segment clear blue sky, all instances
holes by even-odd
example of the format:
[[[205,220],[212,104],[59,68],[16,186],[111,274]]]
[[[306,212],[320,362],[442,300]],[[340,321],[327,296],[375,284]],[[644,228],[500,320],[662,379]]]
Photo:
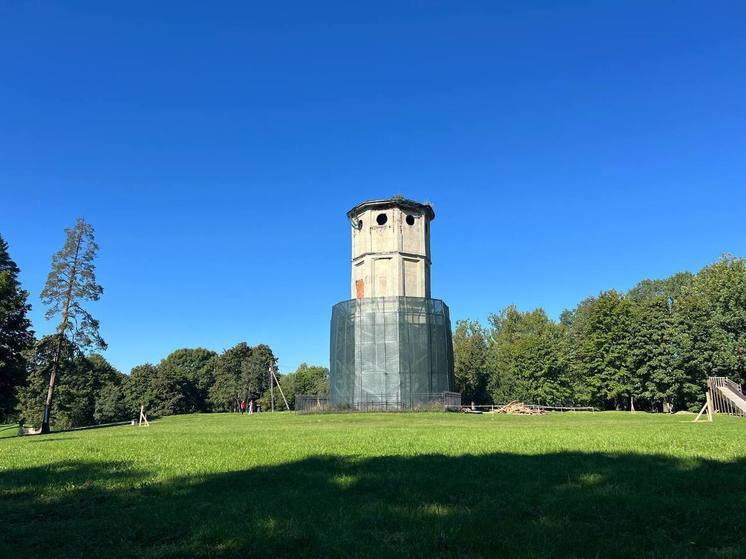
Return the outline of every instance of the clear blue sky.
[[[81,215],[94,225],[101,248],[97,274],[106,291],[100,302],[89,306],[110,346],[105,357],[125,372],[141,362],[156,362],[176,348],[201,346],[220,351],[240,341],[271,344],[286,372],[302,361],[327,364],[330,306],[349,297],[350,232],[344,213],[358,201],[397,194],[433,202],[438,215],[432,227],[433,295],[449,303],[453,319],[485,317],[512,303],[525,310],[542,305],[552,316],[605,288],[628,289],[640,279],[700,268],[726,252],[746,256],[746,14],[743,2],[373,2],[237,3],[28,1],[2,3],[0,10],[0,227],[31,294],[36,332],[49,332],[38,297],[53,254],[63,243],[63,229]]]

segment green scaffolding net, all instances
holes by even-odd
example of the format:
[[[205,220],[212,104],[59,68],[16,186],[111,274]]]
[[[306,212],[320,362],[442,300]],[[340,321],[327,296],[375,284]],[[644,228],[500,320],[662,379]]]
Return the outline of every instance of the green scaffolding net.
[[[437,299],[406,297],[381,297],[358,299],[341,302],[333,307],[331,324],[330,403],[333,407],[360,409],[412,409],[448,398],[453,399],[453,352],[448,305]]]

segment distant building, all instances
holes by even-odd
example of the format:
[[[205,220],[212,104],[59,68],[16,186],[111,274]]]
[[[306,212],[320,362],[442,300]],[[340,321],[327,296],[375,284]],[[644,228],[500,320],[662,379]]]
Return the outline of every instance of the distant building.
[[[347,214],[352,226],[352,254],[351,299],[333,306],[331,329],[330,399],[333,406],[367,410],[382,409],[410,409],[444,398],[453,388],[453,356],[449,310],[443,301],[431,298],[430,277],[430,223],[436,217],[431,206],[399,197],[389,199],[366,201],[352,208]]]

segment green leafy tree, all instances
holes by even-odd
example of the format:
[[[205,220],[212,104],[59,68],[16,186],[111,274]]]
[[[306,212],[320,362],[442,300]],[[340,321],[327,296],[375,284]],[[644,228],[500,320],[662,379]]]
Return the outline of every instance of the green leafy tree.
[[[47,320],[59,315],[59,321],[56,333],[57,343],[52,361],[41,426],[42,434],[50,431],[50,419],[56,382],[60,371],[60,362],[65,343],[70,342],[82,351],[91,348],[106,349],[106,344],[99,334],[99,323],[82,305],[82,301],[98,301],[104,289],[96,282],[94,261],[99,247],[95,242],[93,227],[82,219],[78,219],[75,225],[66,231],[66,241],[63,248],[53,256],[52,267],[41,295],[42,302],[49,307],[46,312]]]
[[[641,281],[628,292],[626,296],[635,302],[642,302],[655,301],[661,299],[665,300],[671,309],[676,300],[680,300],[682,296],[692,284],[695,275],[688,272],[683,272],[675,274],[669,278],[652,280],[648,279]]]
[[[298,376],[294,373],[279,375],[279,380],[280,386],[287,400],[291,410],[295,410],[296,394],[302,393],[297,386]],[[314,394],[321,394],[328,393],[328,378],[326,392],[323,392],[323,380],[320,386],[317,381],[306,379],[304,382],[306,387],[312,390],[316,388],[320,388],[321,392],[310,392]],[[271,392],[266,390],[261,400],[262,405],[267,409],[271,409]]]
[[[203,348],[185,348],[174,351],[158,364],[158,375],[179,380],[179,384],[183,390],[183,395],[181,408],[178,413],[201,411],[208,411],[208,392],[214,381],[215,365],[217,353]]]
[[[38,425],[42,419],[44,411],[45,394],[52,371],[52,367],[56,360],[59,379],[56,394],[56,404],[50,415],[50,422],[57,428],[63,429],[91,424],[93,420],[94,402],[93,393],[93,377],[89,362],[74,344],[65,338],[60,346],[59,337],[55,335],[42,337],[27,354],[29,369],[27,384],[19,391],[19,415],[30,423]]]
[[[119,421],[127,418],[124,395],[122,386],[127,377],[110,364],[104,357],[98,354],[91,354],[87,359],[92,378],[92,386],[94,406],[93,419],[94,423],[105,423]]]
[[[628,364],[632,375],[629,389],[630,407],[633,399],[636,409],[652,409],[671,402],[674,398],[675,388],[680,371],[676,371],[676,361],[675,332],[673,314],[666,298],[658,295],[643,300],[631,302],[631,322]]]
[[[251,354],[247,360],[242,364],[241,373],[241,388],[247,399],[258,399],[269,387],[269,368],[276,368],[277,361],[270,347],[264,344],[260,344],[252,348]]]
[[[629,362],[635,378],[631,394],[637,409],[663,409],[668,406],[685,407],[696,401],[698,388],[689,382],[686,371],[682,367],[680,337],[681,330],[680,313],[681,304],[692,283],[693,275],[688,273],[680,273],[662,280],[644,280],[630,290],[627,295],[632,311],[630,351]]]
[[[329,371],[326,367],[311,365],[305,363],[301,363],[294,373],[294,387],[297,393],[301,394],[320,395],[324,395],[329,393]]]
[[[677,375],[673,378],[672,397],[678,406],[695,409],[703,403],[707,378],[711,376],[726,376],[741,384],[746,378],[746,260],[726,255],[717,262],[701,270],[693,279],[681,298],[674,314],[675,327],[676,371]]]
[[[214,381],[208,392],[209,402],[213,411],[237,411],[240,401],[247,398],[246,390],[242,385],[242,372],[252,353],[252,348],[245,342],[241,342],[226,350],[218,356],[215,362],[215,370]]]
[[[295,410],[295,396],[298,392],[296,388],[296,373],[282,374],[277,373],[279,385],[286,397],[290,410]],[[273,392],[267,388],[258,400],[258,403],[264,411],[268,411],[272,409],[272,398],[274,394],[275,408],[275,409],[284,410],[286,409],[277,385],[275,385]]]
[[[240,377],[237,378],[225,370],[217,369],[215,375],[215,379],[213,384],[209,390],[209,401],[211,410],[221,412],[234,411],[238,411],[238,407],[241,400],[241,394]]]
[[[563,311],[557,324],[540,310],[523,313],[512,307],[490,317],[491,327],[488,332],[486,365],[489,392],[496,401],[515,399],[533,402],[590,404],[603,409],[629,409],[633,400],[637,409],[661,410],[696,409],[702,405],[708,376],[727,376],[737,382],[746,380],[746,260],[726,256],[695,274],[679,273],[666,278],[643,280],[624,294],[611,290],[583,300],[575,309]],[[474,337],[467,324],[460,323],[453,335],[457,381],[465,393],[474,383],[465,373],[479,367],[464,365],[477,353],[470,345]]]
[[[0,423],[7,421],[13,414],[16,402],[17,389],[25,383],[26,375],[26,361],[23,353],[31,348],[34,342],[33,332],[27,314],[31,307],[27,302],[28,293],[21,288],[18,280],[19,268],[9,255],[7,242],[0,236]]]
[[[746,260],[727,255],[714,264],[704,268],[695,277],[692,285],[691,296],[687,301],[693,306],[704,306],[708,333],[712,341],[710,345],[713,349],[710,366],[706,372],[708,376],[728,376],[737,382],[742,382],[746,377]],[[699,299],[699,303],[694,302]]]
[[[149,363],[134,367],[128,376],[123,382],[122,389],[124,404],[128,417],[137,417],[139,413],[141,406],[144,406],[147,413],[151,413],[154,408],[153,403],[153,397],[151,387],[153,379],[157,372],[157,367]]]
[[[151,400],[151,414],[157,416],[165,416],[177,414],[194,412],[192,388],[187,378],[178,370],[172,367],[158,367],[149,387],[148,393]]]
[[[124,396],[123,385],[118,383],[104,385],[98,392],[95,402],[95,407],[93,416],[96,423],[110,423],[130,419],[131,417],[128,411]]]
[[[568,367],[562,351],[563,345],[563,327],[550,320],[542,309],[522,313],[512,305],[497,315],[491,315],[489,319],[492,326],[488,345],[487,364],[490,374],[488,387],[494,402],[501,403],[516,399],[531,403],[540,403],[558,405],[572,400],[571,384],[568,377]]]
[[[295,372],[282,375],[278,374],[280,386],[286,398],[291,410],[295,409],[295,400],[296,394],[319,395],[327,395],[329,392],[329,370],[321,366],[308,365],[307,363],[301,363],[298,367]],[[260,403],[264,409],[271,409],[271,392],[266,390],[260,399]],[[275,401],[280,403],[280,408],[284,410],[284,404],[278,391],[275,387]]]
[[[632,328],[633,318],[631,302],[621,294],[613,290],[601,293],[598,297],[586,299],[579,305],[574,314],[570,333],[572,350],[570,355],[573,380],[576,394],[581,402],[604,408],[624,409],[628,404],[633,391],[638,384],[630,359],[632,344]]]
[[[93,352],[87,358],[94,380],[94,391],[97,392],[107,385],[120,385],[126,378],[126,376],[109,363],[102,355]]]
[[[475,321],[464,320],[458,322],[453,335],[454,367],[454,375],[456,390],[462,393],[462,398],[466,402],[486,403],[490,398],[487,388],[488,382],[487,355],[487,334],[479,322]]]
[[[121,414],[115,414],[113,410],[120,410],[124,403],[118,391],[125,376],[118,371],[101,356],[96,354],[86,357],[75,344],[65,339],[60,352],[59,375],[56,388],[55,407],[52,411],[50,422],[57,428],[69,428],[122,419]],[[29,383],[21,392],[22,396],[19,408],[23,417],[36,424],[42,419],[45,392],[44,388],[48,385],[59,341],[56,335],[43,337],[28,354],[29,370]],[[116,394],[120,401],[115,404],[112,397]],[[104,406],[108,406],[109,411],[104,411]]]
[[[252,347],[244,341],[224,351],[217,359],[216,364],[214,381],[209,391],[209,399],[212,409],[216,411],[237,411],[240,401],[260,398],[269,387],[269,367],[276,367],[276,359],[269,346],[262,344]]]
[[[154,415],[168,415],[208,411],[208,396],[210,388],[214,383],[214,373],[217,353],[198,347],[197,349],[178,349],[163,359],[147,378],[147,385],[145,389],[136,391],[142,403],[136,405],[139,411],[139,405],[146,405],[146,409]],[[128,390],[128,401],[133,404],[132,398]]]

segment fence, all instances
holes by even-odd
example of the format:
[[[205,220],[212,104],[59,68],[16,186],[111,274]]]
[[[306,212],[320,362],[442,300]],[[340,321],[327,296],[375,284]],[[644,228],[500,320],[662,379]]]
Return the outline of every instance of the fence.
[[[297,413],[317,413],[341,411],[369,412],[378,411],[441,411],[458,410],[461,406],[461,394],[456,392],[444,392],[440,393],[418,393],[403,401],[398,398],[381,398],[374,400],[361,401],[350,404],[332,405],[328,395],[311,395],[297,394],[295,401],[295,409]]]

